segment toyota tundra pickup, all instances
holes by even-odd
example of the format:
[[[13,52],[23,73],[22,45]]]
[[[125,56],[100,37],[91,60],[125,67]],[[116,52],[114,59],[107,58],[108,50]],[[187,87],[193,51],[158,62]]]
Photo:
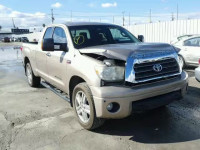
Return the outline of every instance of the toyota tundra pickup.
[[[179,59],[176,51],[174,47],[168,44],[160,43],[142,43],[126,29],[116,25],[100,23],[91,23],[71,22],[71,23],[52,25],[45,28],[41,38],[38,43],[24,43],[22,49],[25,71],[27,76],[28,82],[31,87],[36,87],[40,86],[41,81],[47,83],[51,86],[65,93],[73,108],[80,124],[86,129],[91,130],[96,128],[102,125],[106,119],[117,119],[124,118],[138,111],[144,111],[167,105],[173,101],[181,99],[187,91],[188,81],[188,76],[186,72],[182,70],[179,64]]]

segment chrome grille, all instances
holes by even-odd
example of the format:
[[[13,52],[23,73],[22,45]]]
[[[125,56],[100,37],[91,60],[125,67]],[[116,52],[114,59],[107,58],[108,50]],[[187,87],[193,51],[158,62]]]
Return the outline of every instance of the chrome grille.
[[[146,62],[138,64],[134,64],[135,77],[135,81],[137,82],[146,81],[162,77],[173,75],[175,75],[179,73],[179,66],[175,58],[168,58],[164,59],[151,62]],[[156,72],[153,68],[154,64],[155,66],[156,64],[160,64],[162,66],[162,70],[160,72]]]

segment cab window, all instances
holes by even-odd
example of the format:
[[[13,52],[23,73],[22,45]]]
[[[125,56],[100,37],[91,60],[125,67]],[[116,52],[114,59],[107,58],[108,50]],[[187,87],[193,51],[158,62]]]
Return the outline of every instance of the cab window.
[[[52,38],[53,30],[53,29],[54,28],[51,27],[47,28],[43,38],[44,39]]]
[[[67,48],[67,40],[66,35],[64,29],[60,28],[61,27],[56,27],[54,30],[53,36],[54,44],[54,49],[56,50],[60,50],[65,51]]]

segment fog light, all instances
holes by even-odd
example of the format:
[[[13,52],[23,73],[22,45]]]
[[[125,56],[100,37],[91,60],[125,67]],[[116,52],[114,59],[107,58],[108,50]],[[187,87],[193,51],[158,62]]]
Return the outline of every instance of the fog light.
[[[120,109],[120,105],[118,103],[114,102],[107,105],[107,110],[111,113],[115,113]]]
[[[111,104],[108,104],[107,109],[109,111],[111,111],[113,108],[113,103],[109,103]]]

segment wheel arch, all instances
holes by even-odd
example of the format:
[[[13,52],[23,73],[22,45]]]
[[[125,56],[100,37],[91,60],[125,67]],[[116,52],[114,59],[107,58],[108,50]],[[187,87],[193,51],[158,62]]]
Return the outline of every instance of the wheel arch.
[[[72,76],[69,82],[69,91],[70,103],[73,108],[72,96],[73,92],[73,91],[77,84],[78,85],[80,83],[86,82],[82,77],[74,75],[75,76]]]
[[[183,58],[184,63],[184,67],[188,66],[188,62],[187,62],[185,57],[181,54],[179,52],[178,56]]]
[[[180,56],[185,59],[183,55],[179,53],[178,56]]]
[[[30,61],[28,57],[26,57],[24,58],[24,62],[25,74],[26,72],[26,65],[29,61],[30,64]]]

